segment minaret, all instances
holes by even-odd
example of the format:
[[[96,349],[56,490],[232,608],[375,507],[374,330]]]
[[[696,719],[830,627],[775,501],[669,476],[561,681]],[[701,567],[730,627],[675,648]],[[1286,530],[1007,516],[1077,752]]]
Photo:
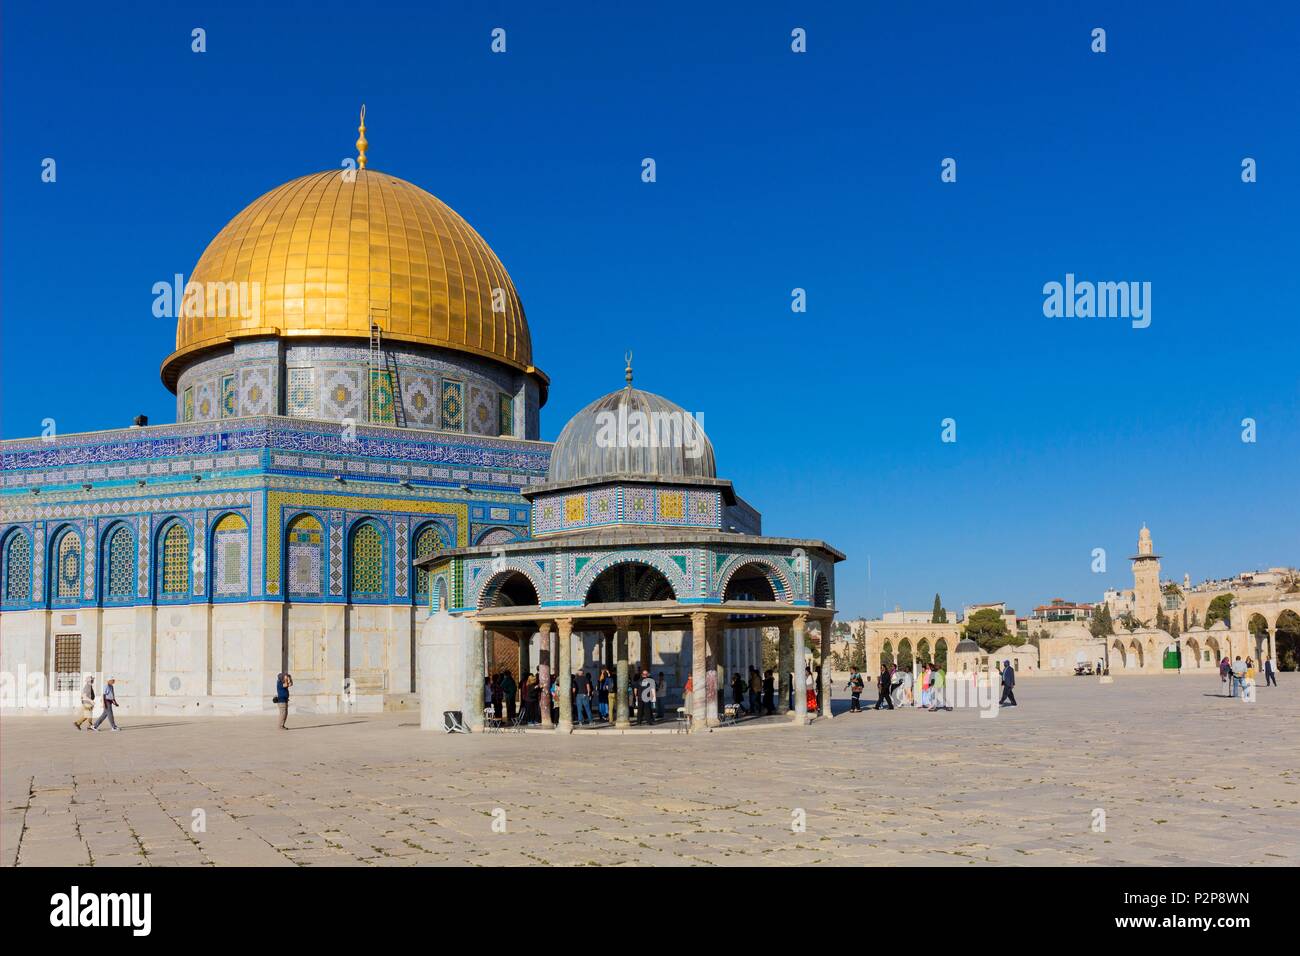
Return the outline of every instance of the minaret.
[[[1154,626],[1161,597],[1160,586],[1160,570],[1159,555],[1154,553],[1151,533],[1144,523],[1140,532],[1138,546],[1138,553],[1130,559],[1133,563],[1135,606],[1134,614],[1137,619],[1149,625]]]

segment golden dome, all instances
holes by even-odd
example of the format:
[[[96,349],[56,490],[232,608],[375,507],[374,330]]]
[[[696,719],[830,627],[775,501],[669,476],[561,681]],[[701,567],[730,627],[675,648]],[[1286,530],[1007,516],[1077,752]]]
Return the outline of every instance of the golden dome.
[[[172,389],[188,359],[202,351],[250,336],[324,336],[369,339],[372,318],[380,325],[384,342],[439,346],[493,359],[538,377],[545,395],[547,378],[532,366],[531,340],[522,304],[505,267],[478,233],[447,205],[416,185],[364,167],[354,171],[328,171],[298,178],[268,192],[235,216],[210,243],[193,270],[187,289],[219,282],[229,289],[243,288],[256,308],[218,308],[178,310],[176,350],[162,365],[162,379]]]

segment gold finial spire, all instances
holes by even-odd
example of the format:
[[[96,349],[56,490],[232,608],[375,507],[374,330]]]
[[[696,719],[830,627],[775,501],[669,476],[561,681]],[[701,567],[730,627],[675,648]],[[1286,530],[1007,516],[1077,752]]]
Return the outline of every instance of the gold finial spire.
[[[625,379],[628,387],[631,387],[633,380],[632,357],[632,351],[628,350],[625,355],[626,366],[625,373]]]
[[[365,136],[366,127],[365,124],[365,113],[366,109],[364,104],[362,104],[360,114],[360,124],[358,128],[359,137],[355,144],[358,151],[358,168],[365,170],[367,163],[366,150],[368,146],[368,142]]]

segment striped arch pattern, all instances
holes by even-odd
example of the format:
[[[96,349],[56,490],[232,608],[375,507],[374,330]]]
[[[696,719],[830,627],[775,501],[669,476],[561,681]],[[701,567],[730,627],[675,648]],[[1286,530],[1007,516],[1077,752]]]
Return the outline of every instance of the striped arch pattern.
[[[796,593],[795,587],[790,578],[790,569],[783,561],[762,555],[742,554],[733,556],[724,563],[717,576],[718,585],[716,593],[719,600],[725,597],[726,589],[734,573],[742,567],[752,564],[762,567],[766,572],[778,601],[785,603],[793,603]]]
[[[600,555],[588,563],[574,578],[570,599],[584,602],[591,586],[599,575],[610,568],[624,563],[639,563],[653,568],[663,574],[672,588],[677,600],[694,595],[688,576],[667,556],[653,552],[626,550]]]
[[[493,567],[487,560],[470,586],[471,590],[466,603],[481,610],[495,595],[500,586],[512,572],[520,573],[529,580],[537,594],[539,602],[545,601],[548,592],[545,586],[545,574],[534,562],[527,559],[507,559],[502,566]]]

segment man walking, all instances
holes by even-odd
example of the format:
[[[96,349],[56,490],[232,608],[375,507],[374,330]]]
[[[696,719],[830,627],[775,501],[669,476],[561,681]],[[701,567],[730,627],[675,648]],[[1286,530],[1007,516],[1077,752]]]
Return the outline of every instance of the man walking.
[[[1266,656],[1264,663],[1264,672],[1266,679],[1266,686],[1272,686],[1276,687],[1277,683],[1273,666],[1270,658]]]
[[[758,715],[760,711],[760,704],[762,693],[762,679],[758,668],[751,665],[749,669],[749,712],[753,715]]]
[[[87,729],[93,729],[93,713],[95,694],[93,683],[94,679],[93,675],[88,675],[81,692],[81,699],[82,715],[74,721],[74,726],[81,731],[83,722],[87,725]]]
[[[97,731],[100,724],[107,718],[113,732],[120,730],[115,721],[113,710],[118,704],[116,699],[114,686],[115,678],[109,678],[102,694],[102,701],[103,711],[100,716],[91,727],[92,731]]]
[[[279,729],[286,730],[289,701],[289,688],[293,685],[291,675],[286,672],[282,672],[277,675],[275,701],[279,714]]]
[[[999,702],[999,706],[1017,706],[1013,690],[1015,682],[1015,672],[1009,660],[1004,660],[1003,664],[1002,679],[1002,693]]]
[[[882,664],[881,672],[878,678],[878,695],[874,710],[878,710],[882,708],[882,704],[888,709],[894,709],[891,697],[891,689],[892,677],[889,669],[887,665]]]
[[[860,698],[865,685],[862,677],[858,669],[853,667],[846,687],[851,693],[851,699],[850,712],[860,712]]]

